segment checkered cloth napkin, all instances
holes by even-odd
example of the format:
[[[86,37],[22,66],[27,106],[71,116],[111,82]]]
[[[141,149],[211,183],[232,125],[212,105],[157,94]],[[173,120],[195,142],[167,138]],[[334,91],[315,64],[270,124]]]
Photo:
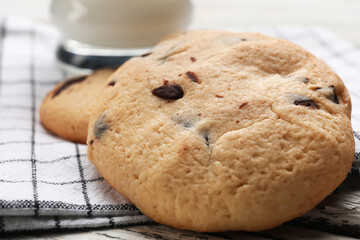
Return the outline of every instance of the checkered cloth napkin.
[[[56,67],[55,51],[59,36],[52,27],[14,18],[0,18],[0,232],[70,228],[103,227],[147,222],[151,221],[106,183],[86,157],[86,146],[65,141],[47,133],[40,123],[38,111],[42,98],[58,82],[67,76]],[[355,82],[360,79],[360,52],[324,29],[312,28],[278,28],[276,29],[254,29],[266,34],[288,39],[303,46],[319,57],[323,59],[342,77],[351,93],[353,102],[353,129],[360,129],[360,83]],[[359,172],[360,135],[355,133],[357,152],[352,172]]]

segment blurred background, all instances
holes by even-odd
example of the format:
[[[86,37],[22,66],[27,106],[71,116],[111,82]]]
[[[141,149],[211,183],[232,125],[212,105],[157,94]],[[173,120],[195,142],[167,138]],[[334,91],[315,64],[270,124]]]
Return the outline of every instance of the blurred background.
[[[288,25],[295,26],[319,26],[328,28],[344,39],[353,43],[356,47],[360,48],[360,0],[259,0],[246,1],[242,0],[192,0],[193,12],[190,28],[221,28],[246,30],[246,27],[265,27],[284,26]],[[51,23],[50,11],[49,11],[51,0],[0,0],[0,15],[12,15],[31,18],[47,23]]]

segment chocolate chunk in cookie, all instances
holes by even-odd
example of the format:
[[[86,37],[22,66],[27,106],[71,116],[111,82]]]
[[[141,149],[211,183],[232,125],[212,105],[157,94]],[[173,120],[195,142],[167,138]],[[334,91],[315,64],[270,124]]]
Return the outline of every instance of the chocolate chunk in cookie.
[[[94,134],[97,139],[100,139],[105,132],[105,131],[109,129],[109,126],[107,121],[106,120],[106,115],[104,112],[96,122],[95,121],[94,128]]]
[[[180,85],[176,84],[170,84],[168,85],[164,85],[160,87],[156,88],[152,90],[152,94],[158,97],[169,100],[176,100],[182,98],[184,95],[184,93]]]
[[[330,86],[329,88],[331,89],[333,93],[329,96],[329,99],[334,102],[334,103],[339,104],[338,96],[336,95],[335,88],[334,86]]]
[[[319,87],[315,87],[314,90],[320,93],[330,100],[336,104],[339,104],[338,96],[336,95],[335,88],[334,86],[329,86],[331,87],[325,87],[323,88]]]
[[[152,54],[152,52],[149,52],[145,53],[139,56],[143,57],[146,57]]]
[[[318,105],[313,102],[313,100],[309,99],[298,99],[300,100],[295,100],[294,103],[295,105],[299,105],[307,107],[319,109]]]
[[[71,78],[65,81],[54,93],[52,97],[53,98],[54,98],[60,94],[62,92],[68,88],[72,85],[78,83],[79,83],[86,80],[88,76],[89,75],[81,75],[83,76],[79,76],[72,78]]]
[[[113,86],[117,83],[115,82],[117,81],[113,80],[109,82],[108,85],[109,86]]]
[[[247,104],[248,106],[248,102],[246,102],[242,103],[239,107],[239,109],[241,109],[245,107]]]
[[[205,141],[206,146],[209,146],[210,144],[209,136],[209,132],[207,131],[205,131],[201,133],[201,135]]]
[[[186,72],[186,74],[189,78],[190,80],[194,82],[199,83],[199,79],[195,73],[190,71]]]

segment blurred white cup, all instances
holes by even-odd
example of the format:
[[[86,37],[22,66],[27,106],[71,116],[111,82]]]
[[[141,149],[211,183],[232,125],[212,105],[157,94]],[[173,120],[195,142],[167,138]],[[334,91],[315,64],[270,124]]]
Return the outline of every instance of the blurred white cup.
[[[114,48],[141,48],[153,46],[157,42],[166,35],[186,28],[190,21],[191,17],[192,8],[189,0],[52,0],[51,11],[53,21],[62,34],[65,43],[69,40],[95,47]]]

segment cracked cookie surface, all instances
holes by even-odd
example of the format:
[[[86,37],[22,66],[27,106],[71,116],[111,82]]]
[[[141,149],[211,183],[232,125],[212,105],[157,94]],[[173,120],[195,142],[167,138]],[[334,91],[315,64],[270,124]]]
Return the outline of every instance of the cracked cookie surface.
[[[128,60],[113,76],[117,84],[104,90],[97,110],[89,125],[88,156],[108,183],[137,206],[142,212],[158,222],[180,228],[198,231],[218,231],[237,230],[258,231],[277,226],[308,211],[334,190],[345,178],[350,168],[354,155],[354,142],[350,120],[351,104],[349,95],[341,79],[324,63],[300,47],[287,41],[254,33],[234,33],[218,31],[193,31],[160,43],[148,54]],[[97,128],[99,121],[106,124],[99,136]]]
[[[65,139],[75,142],[86,143],[88,124],[90,117],[94,111],[97,100],[103,88],[106,87],[107,81],[110,76],[115,70],[110,68],[96,71],[90,75],[84,75],[70,78],[60,83],[51,91],[45,97],[40,108],[40,115],[41,121],[44,127],[51,132]]]

